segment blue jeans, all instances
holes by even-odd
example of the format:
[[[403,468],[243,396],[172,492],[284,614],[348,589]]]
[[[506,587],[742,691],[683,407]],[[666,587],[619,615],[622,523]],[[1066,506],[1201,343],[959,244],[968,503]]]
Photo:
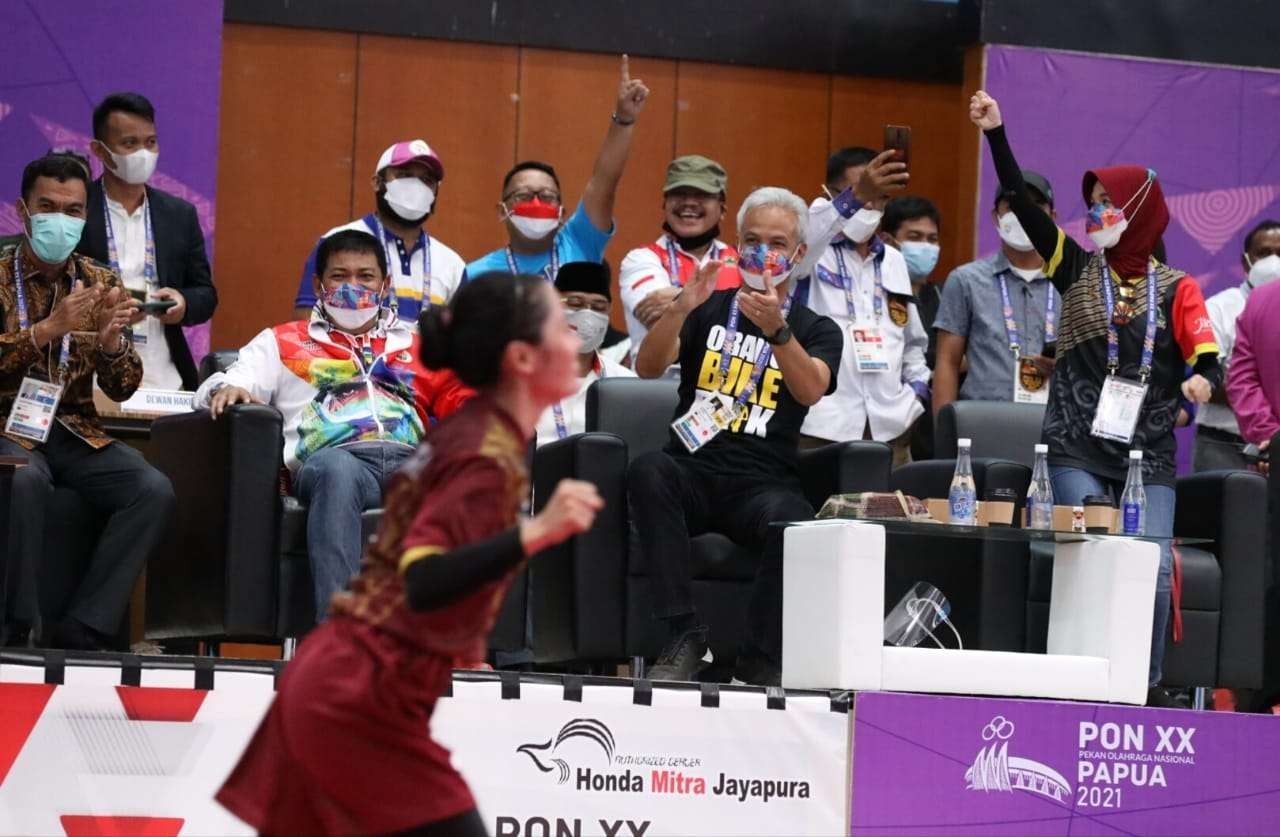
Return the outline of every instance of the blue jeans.
[[[308,553],[312,571],[317,620],[324,620],[332,593],[343,588],[358,569],[362,554],[361,529],[361,512],[382,506],[383,489],[388,479],[414,451],[413,447],[387,442],[363,442],[355,444],[321,449],[307,458],[298,472],[295,484],[295,495],[308,506],[307,525]]]
[[[1152,644],[1149,668],[1149,685],[1156,686],[1161,678],[1166,634],[1170,617],[1172,580],[1172,553],[1168,541],[1161,544],[1160,561],[1155,594]],[[1111,480],[1077,468],[1051,466],[1049,470],[1056,504],[1073,506],[1082,505],[1084,497],[1097,494],[1110,496],[1116,502],[1124,489],[1123,482]],[[1147,499],[1145,534],[1153,536],[1171,536],[1173,532],[1175,505],[1175,489],[1169,486],[1147,485],[1145,489]]]

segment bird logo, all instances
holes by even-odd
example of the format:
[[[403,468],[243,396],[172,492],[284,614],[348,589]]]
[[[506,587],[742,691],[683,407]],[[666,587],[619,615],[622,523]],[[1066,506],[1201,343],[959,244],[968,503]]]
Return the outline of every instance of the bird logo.
[[[597,744],[604,753],[607,763],[612,763],[615,750],[614,736],[606,725],[596,719],[578,718],[570,721],[563,725],[555,737],[540,744],[533,742],[520,745],[516,750],[529,756],[535,765],[541,772],[550,773],[558,771],[558,784],[565,784],[570,776],[570,767],[567,761],[557,754],[562,744],[576,738],[585,738]]]

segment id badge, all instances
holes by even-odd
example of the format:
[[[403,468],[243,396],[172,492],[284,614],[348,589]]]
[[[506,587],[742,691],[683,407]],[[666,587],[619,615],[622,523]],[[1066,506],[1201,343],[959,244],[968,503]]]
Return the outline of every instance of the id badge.
[[[1013,399],[1014,403],[1037,404],[1047,404],[1048,398],[1048,379],[1031,357],[1021,357],[1015,362],[1014,375],[1014,388]]]
[[[1126,444],[1132,441],[1138,417],[1148,389],[1147,385],[1111,375],[1106,378],[1097,406],[1091,432],[1094,436]]]
[[[856,367],[859,372],[884,372],[889,370],[889,362],[882,332],[879,328],[854,325],[850,327],[850,334],[853,344]]]
[[[5,426],[5,433],[25,438],[38,443],[44,443],[49,437],[63,391],[62,385],[26,377],[22,382]]]
[[[722,394],[716,393],[697,403],[684,415],[674,421],[671,426],[677,437],[691,454],[696,452],[732,423],[734,416],[734,402]]]

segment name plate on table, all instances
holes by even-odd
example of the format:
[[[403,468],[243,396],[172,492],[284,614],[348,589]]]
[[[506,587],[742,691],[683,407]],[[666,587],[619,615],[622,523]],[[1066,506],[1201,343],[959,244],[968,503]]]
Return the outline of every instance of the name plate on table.
[[[194,395],[193,392],[144,389],[140,388],[127,400],[119,404],[122,412],[172,414],[191,412]]]

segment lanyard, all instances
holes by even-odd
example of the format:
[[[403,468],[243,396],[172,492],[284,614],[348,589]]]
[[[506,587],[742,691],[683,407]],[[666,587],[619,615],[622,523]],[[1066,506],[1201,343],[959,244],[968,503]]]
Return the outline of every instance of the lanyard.
[[[551,248],[549,265],[543,268],[542,271],[547,280],[553,282],[557,276],[560,266],[557,243],[553,243],[553,247]],[[519,275],[520,271],[516,262],[514,254],[509,244],[505,249],[505,254],[509,270],[512,275]],[[550,270],[549,275],[547,271],[548,266]]]
[[[719,369],[717,387],[727,381],[734,350],[741,335],[738,329],[740,314],[736,293],[731,302]],[[772,357],[772,346],[766,343],[756,361],[747,386],[741,391],[735,400],[735,415],[740,413],[754,393]],[[781,310],[784,322],[789,315],[792,299],[789,295]]]
[[[422,248],[423,284],[422,309],[428,308],[432,305],[431,298],[432,281],[430,249],[430,237],[421,229],[418,241]],[[375,212],[372,216],[376,236],[386,250],[389,237],[395,239],[397,250],[397,256],[403,249],[403,243],[398,236],[389,236]],[[393,308],[398,311],[398,296],[394,291],[394,282],[391,297]],[[411,276],[411,266],[409,272],[402,275]],[[403,270],[403,261],[400,266]]]
[[[145,235],[144,277],[146,288],[149,290],[157,284],[156,255],[155,244],[153,234],[149,202],[145,197],[143,206]],[[103,204],[109,263],[123,281],[123,273],[121,268],[114,236],[112,221],[105,194]]]
[[[1019,332],[1014,316],[1006,279],[1008,271],[1004,271],[998,275],[1003,307],[1003,314],[1009,347],[1015,358],[1019,357],[1021,348]],[[1057,324],[1053,289],[1050,284],[1047,293],[1045,319],[1044,344],[1056,342],[1056,330]]]
[[[1153,363],[1154,349],[1158,323],[1158,284],[1155,272],[1154,262],[1149,262],[1146,280],[1147,284],[1147,321],[1139,373],[1141,381],[1145,384],[1149,378]],[[1102,272],[1102,288],[1107,320],[1108,375],[1115,375],[1119,367],[1119,344],[1118,331],[1114,322],[1114,290],[1112,286],[1111,273],[1104,254],[1101,254]]]
[[[844,259],[841,247],[837,245],[832,248],[835,255],[841,286],[844,291],[848,315],[851,321],[857,322],[856,297],[853,280]],[[882,258],[873,255],[872,260],[874,275],[874,285],[873,304],[874,318],[877,323],[881,321],[884,303],[881,267]]]
[[[568,429],[564,411],[561,402],[557,402],[552,407],[556,430],[557,438],[562,440],[568,436]],[[601,361],[598,373],[598,380],[603,380],[606,376],[605,368]],[[597,363],[599,357],[597,354]]]
[[[22,330],[29,330],[31,326],[28,313],[28,308],[22,271],[22,248],[18,247],[14,253],[14,276],[19,327]],[[58,376],[60,381],[64,381],[69,367],[71,340],[71,335],[69,332],[62,337],[58,368]],[[55,303],[56,301],[56,283],[55,285]]]
[[[343,336],[353,354],[357,360],[365,377],[371,377],[373,369],[376,364],[377,358],[374,352],[371,338],[360,340],[358,345],[355,337],[342,332],[337,332]]]
[[[682,280],[677,248],[674,240],[669,234],[667,238],[668,272],[672,283],[678,287],[683,287],[684,282]],[[719,256],[719,247],[713,244],[709,252],[709,260],[716,260]],[[700,266],[700,262],[690,254],[695,263],[695,270]]]

